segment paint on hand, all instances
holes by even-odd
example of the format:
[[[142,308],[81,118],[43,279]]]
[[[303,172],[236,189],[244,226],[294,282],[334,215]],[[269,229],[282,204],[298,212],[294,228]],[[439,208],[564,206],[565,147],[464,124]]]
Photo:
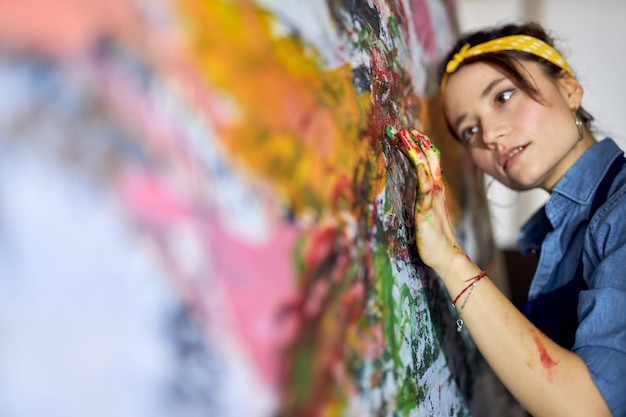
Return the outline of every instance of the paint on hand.
[[[439,191],[443,189],[443,171],[441,167],[441,152],[432,142],[428,137],[414,128],[406,129],[402,127],[399,131],[389,124],[385,128],[387,137],[392,140],[392,142],[409,160],[412,166],[416,171],[421,184],[423,184],[422,179],[419,174],[419,165],[424,163],[424,161],[420,161],[419,154],[424,155],[428,162],[429,169],[433,179],[432,190]]]
[[[415,137],[409,134],[406,129],[402,128],[399,131],[388,125],[386,128],[387,136],[391,139],[393,144],[409,159],[413,168],[416,168],[419,164],[419,154],[422,152],[418,144],[420,137]]]

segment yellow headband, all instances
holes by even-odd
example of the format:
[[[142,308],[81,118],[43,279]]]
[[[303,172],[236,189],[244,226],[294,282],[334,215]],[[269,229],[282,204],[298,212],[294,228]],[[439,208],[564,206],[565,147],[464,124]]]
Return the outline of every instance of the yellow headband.
[[[544,59],[555,65],[572,75],[571,69],[560,53],[547,43],[539,39],[526,35],[512,35],[494,39],[471,47],[467,43],[453,57],[447,64],[445,73],[442,78],[440,91],[443,95],[448,76],[456,71],[461,63],[466,59],[484,54],[509,50],[521,51],[535,55]]]

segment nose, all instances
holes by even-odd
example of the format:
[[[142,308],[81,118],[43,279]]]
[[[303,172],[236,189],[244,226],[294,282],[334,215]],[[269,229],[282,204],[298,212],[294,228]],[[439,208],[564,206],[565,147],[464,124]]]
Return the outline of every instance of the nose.
[[[485,145],[490,148],[496,147],[506,135],[508,131],[507,127],[502,121],[492,120],[486,120],[482,119],[482,138]]]

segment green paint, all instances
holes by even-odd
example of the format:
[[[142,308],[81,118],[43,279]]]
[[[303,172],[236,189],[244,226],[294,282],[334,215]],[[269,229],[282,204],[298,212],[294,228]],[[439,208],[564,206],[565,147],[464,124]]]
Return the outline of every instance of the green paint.
[[[382,328],[385,339],[388,345],[388,349],[396,369],[402,367],[402,362],[399,353],[399,345],[396,333],[396,321],[395,303],[393,299],[393,289],[395,282],[392,271],[392,269],[387,250],[381,245],[376,248],[373,254],[375,271],[378,282],[380,295],[379,299],[382,316]]]
[[[464,407],[462,407],[457,410],[453,409],[455,408],[451,406],[449,414],[450,417],[471,417],[471,415],[468,410]],[[455,416],[455,412],[456,412],[456,416]]]
[[[398,20],[394,17],[396,16],[390,16],[387,22],[389,30],[393,36],[391,37],[395,40],[394,41],[398,39],[402,39],[402,36],[399,30]]]
[[[441,159],[441,153],[439,149],[435,144],[431,144],[431,150],[435,153],[438,158],[439,162]]]
[[[386,134],[389,139],[395,139],[396,134],[395,134],[394,130],[396,129],[392,126],[393,125],[387,124],[385,128],[385,132]]]
[[[408,314],[403,315],[401,331],[404,334],[409,333],[408,339],[413,363],[413,368],[407,368],[405,383],[406,384],[408,380],[417,382],[421,380],[429,369],[433,366],[439,356],[440,352],[438,342],[432,339],[432,328],[428,325],[431,323],[429,311],[426,307],[416,308],[427,304],[422,292],[418,291],[414,297],[408,285],[404,284],[401,289],[400,294],[400,306],[408,306]],[[426,400],[426,393],[422,390],[417,390],[415,398],[415,405],[422,403]],[[399,395],[403,394],[404,386],[399,388]],[[424,345],[419,358],[420,345]]]
[[[416,359],[416,320],[417,314],[416,309],[417,303],[411,292],[410,288],[404,283],[400,289],[400,300],[399,305],[403,313],[401,324],[400,332],[409,342],[414,363]],[[404,378],[401,385],[398,386],[397,397],[398,408],[405,417],[409,415],[409,412],[415,408],[419,402],[425,401],[425,394],[417,385],[418,380],[414,376],[414,372],[410,366],[406,366]],[[408,315],[404,310],[405,304],[408,308]]]
[[[297,353],[295,359],[295,372],[293,372],[293,392],[295,396],[295,402],[299,404],[304,404],[309,399],[311,392],[311,382],[313,375],[313,356],[309,350],[305,349],[300,349]]]
[[[294,245],[293,252],[293,256],[295,272],[297,277],[303,277],[305,270],[305,264],[303,256],[304,248],[307,242],[307,236],[303,234],[300,234],[297,239]]]
[[[419,389],[415,380],[410,377],[406,377],[401,385],[399,385],[396,400],[396,407],[404,417],[408,417],[412,411],[416,408],[418,401],[425,401],[425,395],[423,390]]]
[[[407,284],[402,284],[399,288],[399,301],[393,300],[393,291],[398,285],[393,277],[391,265],[387,251],[379,247],[375,254],[375,265],[380,291],[380,302],[382,315],[383,331],[388,347],[386,353],[394,366],[394,376],[398,383],[395,407],[402,416],[407,417],[415,410],[417,406],[427,400],[427,393],[419,387],[419,383],[438,358],[440,353],[438,342],[432,339],[432,328],[428,326],[430,320],[427,308],[418,308],[425,305],[425,301],[421,292],[414,294]],[[412,355],[412,365],[403,363],[399,353],[404,339],[409,345],[409,349]]]

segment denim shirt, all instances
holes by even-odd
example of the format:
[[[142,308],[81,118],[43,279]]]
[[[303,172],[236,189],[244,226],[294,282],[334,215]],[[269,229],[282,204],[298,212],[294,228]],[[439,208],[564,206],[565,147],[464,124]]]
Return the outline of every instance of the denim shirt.
[[[588,288],[580,292],[578,303],[578,326],[572,351],[579,355],[586,364],[595,383],[615,416],[626,416],[626,167],[618,173],[609,190],[608,196],[590,220],[591,204],[594,194],[613,161],[623,153],[611,138],[607,138],[597,143],[581,156],[554,188],[548,202],[523,226],[518,239],[518,245],[521,252],[526,254],[532,251],[540,251],[539,262],[529,290],[529,300],[562,286],[572,279],[578,267],[582,245],[583,276]]]

